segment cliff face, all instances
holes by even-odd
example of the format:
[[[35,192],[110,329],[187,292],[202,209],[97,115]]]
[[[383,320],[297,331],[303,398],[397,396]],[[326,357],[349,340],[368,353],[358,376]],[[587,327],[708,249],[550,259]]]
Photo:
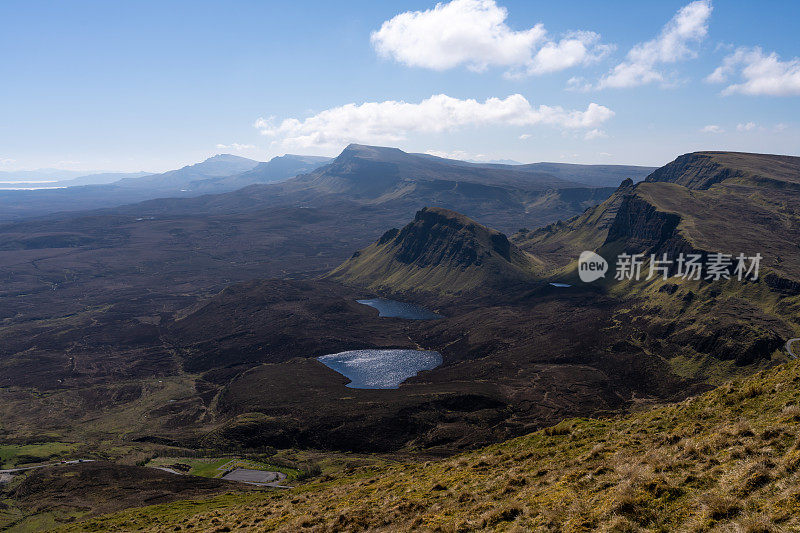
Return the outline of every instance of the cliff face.
[[[771,271],[767,286],[791,294],[797,294],[795,283],[800,282],[800,189],[800,157],[724,152],[699,152],[684,155],[654,172],[640,184],[624,183],[606,202],[570,220],[553,224],[535,232],[515,235],[515,241],[524,249],[556,269],[567,267],[581,251],[609,247],[630,253],[693,253],[762,254],[764,275]]]
[[[680,156],[672,162],[656,170],[646,178],[646,182],[672,182],[693,189],[707,189],[715,184],[742,174],[741,170],[727,168],[721,165],[708,155],[700,153],[692,153]]]
[[[678,214],[660,212],[654,206],[643,199],[633,194],[623,196],[613,222],[610,227],[604,245],[616,241],[623,241],[627,252],[637,253],[661,247],[667,240],[679,238],[675,233],[681,218]]]
[[[642,184],[623,184],[605,203],[575,218],[514,238],[532,255],[544,258],[554,271],[570,279],[575,275],[576,260],[581,250],[595,250],[609,261],[613,274],[604,281],[625,303],[634,319],[628,326],[632,342],[675,362],[676,368],[688,360],[690,365],[720,364],[714,360],[745,365],[770,359],[797,327],[796,313],[800,282],[800,158],[781,156],[719,152],[688,153],[652,173]],[[713,253],[762,255],[759,280],[750,283],[693,281],[677,279],[617,283],[613,278],[614,260],[622,252],[645,254],[643,273],[646,278],[650,254],[674,260],[682,253],[706,256]],[[671,273],[675,275],[677,266],[673,263]]]
[[[414,222],[406,226],[394,237],[394,242],[397,246],[397,261],[408,264],[415,264],[419,267],[425,267],[446,264],[456,267],[480,266],[484,261],[489,260],[494,256],[511,263],[511,246],[505,235],[480,225],[469,219],[452,211],[442,209],[426,208],[417,213]]]
[[[767,183],[772,186],[791,187],[800,185],[800,157],[732,152],[696,152],[683,155],[661,168],[657,169],[646,178],[646,182],[672,182],[696,190],[706,190],[716,184],[728,181],[748,181],[754,183]]]
[[[483,226],[461,214],[441,208],[425,208],[417,213],[413,221],[400,230],[394,229],[387,232],[374,244],[358,252],[349,260],[329,274],[330,278],[344,283],[395,292],[407,292],[463,293],[481,288],[498,287],[506,283],[531,279],[536,266],[532,258],[512,244],[504,234]]]

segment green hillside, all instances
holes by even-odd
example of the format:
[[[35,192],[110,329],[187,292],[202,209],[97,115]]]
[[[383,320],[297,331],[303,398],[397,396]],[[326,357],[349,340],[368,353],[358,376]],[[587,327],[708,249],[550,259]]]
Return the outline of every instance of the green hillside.
[[[552,271],[564,268],[574,262],[582,250],[625,250],[644,253],[659,253],[669,249],[685,251],[762,254],[765,281],[776,288],[800,295],[800,157],[722,152],[699,152],[684,155],[654,172],[643,182],[635,185],[628,180],[605,202],[569,220],[552,224],[536,231],[517,233],[511,241],[542,260]]]
[[[736,381],[685,402],[618,418],[600,420],[572,419],[533,434],[445,460],[358,470],[346,476],[322,480],[287,492],[253,495],[234,495],[128,511],[71,527],[75,531],[123,530],[172,531],[253,529],[258,530],[308,531],[413,530],[448,531],[491,530],[522,531],[791,531],[800,526],[800,365],[794,362]]]

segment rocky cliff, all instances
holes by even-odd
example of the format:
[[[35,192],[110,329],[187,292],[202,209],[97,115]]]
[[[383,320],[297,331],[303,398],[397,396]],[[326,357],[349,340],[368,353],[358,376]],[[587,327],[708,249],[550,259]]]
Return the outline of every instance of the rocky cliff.
[[[352,258],[328,275],[331,279],[349,284],[394,292],[427,292],[453,294],[467,292],[484,288],[500,287],[505,284],[533,279],[536,264],[532,258],[512,244],[504,234],[486,227],[461,214],[446,209],[430,207],[419,211],[412,222],[401,229],[393,229],[385,233],[377,242],[354,254]]]

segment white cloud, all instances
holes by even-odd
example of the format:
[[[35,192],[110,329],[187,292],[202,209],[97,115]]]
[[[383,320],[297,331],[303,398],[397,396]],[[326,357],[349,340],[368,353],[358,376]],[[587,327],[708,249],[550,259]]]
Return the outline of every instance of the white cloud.
[[[569,91],[585,92],[589,91],[593,89],[592,83],[588,81],[583,77],[572,77],[567,81],[567,85],[566,89]]]
[[[454,0],[448,3],[439,3],[432,10],[403,12],[384,22],[379,30],[372,32],[371,41],[380,56],[393,59],[408,66],[444,70],[463,65],[474,71],[482,71],[491,66],[510,68],[508,75],[543,74],[558,71],[599,60],[611,50],[611,46],[599,43],[600,36],[593,32],[571,32],[558,41],[550,38],[542,23],[523,31],[514,31],[505,23],[508,13],[506,8],[497,5],[495,0]]]
[[[742,123],[738,124],[736,128],[738,132],[743,132],[750,131],[756,128],[758,126],[753,122],[749,122],[745,123]]]
[[[707,125],[700,130],[701,132],[706,133],[711,133],[715,134],[724,133],[724,129],[718,125],[712,125],[714,124],[710,125]]]
[[[8,165],[16,162],[16,160],[15,159],[7,158],[0,158],[0,165]]]
[[[277,123],[274,118],[259,118],[254,125],[264,135],[275,137],[277,143],[286,148],[327,147],[336,148],[351,142],[390,143],[404,140],[409,133],[440,133],[470,127],[505,125],[510,126],[530,126],[543,125],[569,130],[588,130],[596,128],[611,118],[615,112],[604,106],[592,102],[583,110],[566,110],[559,106],[532,106],[526,98],[517,93],[504,98],[489,98],[482,102],[472,99],[458,99],[439,93],[417,103],[398,101],[368,102],[360,104],[352,103],[325,110],[304,120],[289,118]]]
[[[526,133],[524,134],[519,135],[519,139],[521,140],[525,140],[532,137],[532,135]]]
[[[466,161],[480,161],[478,162],[489,161],[493,158],[484,154],[471,154],[468,152],[461,150],[450,151],[426,150],[426,154],[438,157]]]
[[[665,74],[658,69],[659,65],[672,63],[696,57],[697,53],[690,45],[702,41],[707,34],[708,22],[712,9],[710,0],[698,0],[685,6],[666,24],[657,38],[635,45],[628,53],[625,60],[619,64],[600,80],[597,88],[618,88],[631,87],[665,81]]]
[[[255,145],[247,144],[232,143],[228,145],[222,144],[217,144],[216,148],[220,150],[233,150],[239,152],[247,150],[251,150],[256,148]]]
[[[749,95],[786,96],[795,96],[800,95],[800,58],[795,58],[783,62],[775,52],[765,55],[760,47],[748,48],[742,47],[724,58],[722,64],[717,68],[705,80],[712,83],[726,83],[731,76],[739,74],[740,83],[734,83],[728,86],[721,93],[727,95],[736,93]]]
[[[605,131],[595,128],[585,133],[584,138],[586,140],[591,140],[599,138],[603,138],[608,137],[607,133]]]
[[[559,41],[549,41],[538,50],[531,62],[527,64],[525,71],[528,74],[544,74],[598,61],[604,57],[612,50],[613,46],[599,43],[600,34],[585,31],[572,33]]]
[[[777,132],[782,132],[788,129],[789,127],[787,124],[783,123],[779,123],[774,126],[774,131]]]

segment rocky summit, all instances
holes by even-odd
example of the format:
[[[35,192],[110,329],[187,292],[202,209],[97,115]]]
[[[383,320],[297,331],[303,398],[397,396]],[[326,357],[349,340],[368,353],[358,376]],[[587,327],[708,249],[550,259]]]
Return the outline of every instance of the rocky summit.
[[[463,215],[443,208],[429,207],[417,212],[413,221],[401,229],[392,229],[383,234],[379,240],[366,248],[358,251],[346,262],[329,274],[328,278],[344,283],[392,293],[421,292],[459,294],[534,279],[537,266],[535,259],[511,243],[504,234],[486,227]]]

